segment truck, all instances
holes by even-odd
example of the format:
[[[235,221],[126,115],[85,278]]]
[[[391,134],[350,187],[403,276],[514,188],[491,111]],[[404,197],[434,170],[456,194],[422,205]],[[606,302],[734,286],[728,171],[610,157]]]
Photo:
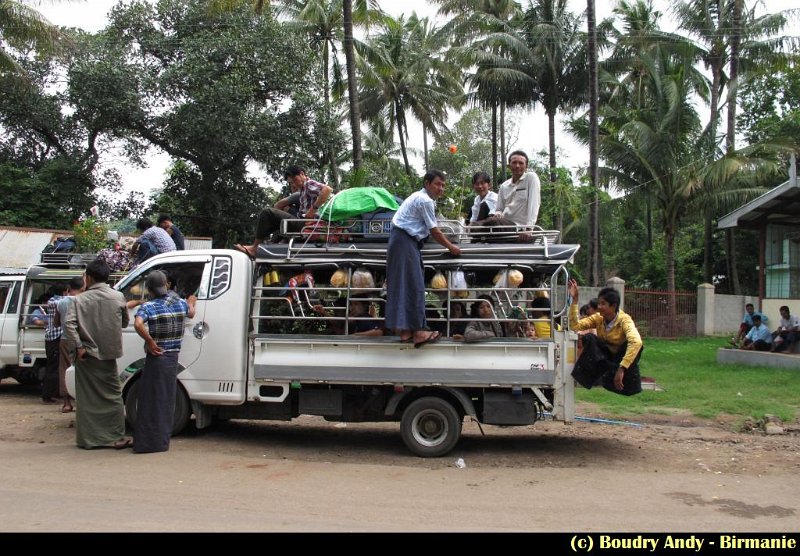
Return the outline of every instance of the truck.
[[[72,277],[82,276],[85,263],[95,258],[96,254],[54,253],[42,253],[39,264],[34,265],[27,269],[7,269],[0,274],[0,379],[11,378],[22,384],[31,386],[39,384],[43,378],[46,362],[44,326],[32,322],[30,318],[35,308],[57,283],[67,283]],[[114,283],[123,277],[125,273],[113,273],[109,280]]]
[[[151,258],[114,285],[129,300],[145,301],[145,279],[152,270],[167,272],[179,296],[197,295],[195,318],[187,321],[180,357],[173,435],[187,428],[192,418],[197,429],[208,427],[217,419],[290,420],[304,414],[339,422],[399,422],[402,441],[417,456],[439,458],[457,446],[465,416],[484,424],[526,426],[546,418],[570,423],[574,418],[574,382],[570,374],[575,361],[577,337],[567,326],[567,268],[580,246],[555,243],[559,233],[539,229],[528,243],[480,243],[470,237],[459,237],[463,255],[454,258],[438,244],[426,243],[422,250],[427,285],[437,274],[445,278],[426,290],[429,326],[442,330],[443,339],[418,349],[386,331],[384,336],[370,337],[350,334],[358,319],[381,319],[385,292],[386,243],[354,238],[334,244],[295,236],[284,243],[262,243],[254,261],[239,251],[216,249],[170,252]],[[453,330],[471,318],[455,318],[449,311],[454,302],[466,306],[482,302],[478,295],[491,295],[497,320],[506,326],[537,317],[549,322],[548,338],[501,337],[470,344],[454,336]],[[143,343],[131,325],[122,331],[124,356],[119,362],[127,420],[135,424],[139,373],[144,364]],[[370,316],[352,317],[350,302],[355,298],[370,305]],[[553,304],[543,316],[531,301],[538,297],[548,297]],[[68,386],[74,396],[74,371],[68,373]]]

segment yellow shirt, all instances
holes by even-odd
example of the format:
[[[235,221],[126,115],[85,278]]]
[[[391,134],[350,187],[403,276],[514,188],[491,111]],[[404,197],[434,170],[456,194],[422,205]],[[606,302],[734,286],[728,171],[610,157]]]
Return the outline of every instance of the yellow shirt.
[[[616,355],[627,340],[627,349],[620,365],[627,369],[632,365],[643,344],[639,333],[632,318],[621,310],[618,311],[616,319],[610,330],[606,330],[606,324],[601,314],[597,313],[579,320],[579,308],[576,302],[570,306],[569,317],[570,330],[578,331],[595,328],[598,339],[607,345],[610,351]]]

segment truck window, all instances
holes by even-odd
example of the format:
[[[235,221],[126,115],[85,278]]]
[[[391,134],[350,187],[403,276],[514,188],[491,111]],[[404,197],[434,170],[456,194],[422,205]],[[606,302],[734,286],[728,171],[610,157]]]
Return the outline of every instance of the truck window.
[[[208,287],[204,283],[204,273],[206,265],[202,262],[182,262],[184,263],[165,264],[154,267],[150,270],[160,270],[166,273],[172,289],[184,299],[190,295],[195,295],[200,299],[207,298]],[[145,281],[148,274],[144,273],[122,290],[127,301],[136,300],[144,300],[146,294]]]
[[[7,301],[5,312],[8,314],[16,314],[18,310],[21,289],[22,283],[18,282],[13,285],[9,297]]]
[[[0,283],[0,312],[6,313],[6,304],[11,288],[11,283]]]

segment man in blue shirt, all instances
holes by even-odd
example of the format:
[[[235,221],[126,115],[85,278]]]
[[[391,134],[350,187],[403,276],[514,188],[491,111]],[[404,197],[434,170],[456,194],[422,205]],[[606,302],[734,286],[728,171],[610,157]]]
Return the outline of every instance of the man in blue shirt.
[[[760,314],[754,313],[752,316],[753,325],[750,330],[746,335],[742,349],[746,350],[765,351],[769,351],[772,343],[772,335],[767,326],[762,323]]]

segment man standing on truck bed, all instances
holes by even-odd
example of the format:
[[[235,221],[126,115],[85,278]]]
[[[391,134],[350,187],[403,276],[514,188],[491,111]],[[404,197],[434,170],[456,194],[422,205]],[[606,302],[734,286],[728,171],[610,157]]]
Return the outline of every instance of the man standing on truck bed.
[[[139,390],[134,432],[134,451],[138,453],[164,452],[168,450],[172,431],[175,408],[179,356],[184,329],[184,318],[194,318],[196,297],[192,295],[185,301],[168,289],[167,276],[157,269],[148,275],[145,284],[151,300],[141,305],[136,314],[134,326],[139,336],[145,340],[146,361],[139,380]]]
[[[429,234],[455,257],[461,254],[460,248],[449,241],[439,228],[435,213],[435,201],[444,193],[445,177],[441,171],[431,170],[424,175],[422,189],[414,193],[404,201],[392,219],[392,225],[387,252],[386,283],[387,287],[386,328],[395,330],[402,342],[413,342],[415,347],[436,341],[442,336],[440,332],[430,330],[426,327],[424,270],[421,249]]]
[[[124,295],[110,287],[107,282],[111,270],[106,263],[96,259],[88,264],[85,270],[85,292],[75,297],[68,311],[64,326],[65,336],[76,345],[75,382],[77,408],[75,424],[77,446],[87,449],[102,447],[125,448],[132,446],[132,439],[124,437],[125,429],[124,406],[116,359],[123,355],[122,342],[122,329],[128,326],[129,318]]]
[[[304,170],[298,166],[292,165],[284,173],[293,193],[299,193],[299,210],[297,218],[314,219],[318,211],[327,200],[332,190],[329,186],[311,179],[307,177]],[[283,220],[296,218],[296,217],[282,209],[288,209],[293,196],[291,195],[277,202],[275,207],[268,207],[260,212],[257,225],[255,239],[251,245],[234,244],[234,249],[245,253],[252,259],[256,258],[258,246],[265,241],[274,233],[279,231]],[[297,232],[301,231],[305,223],[301,221],[294,221],[289,223],[288,231]]]

